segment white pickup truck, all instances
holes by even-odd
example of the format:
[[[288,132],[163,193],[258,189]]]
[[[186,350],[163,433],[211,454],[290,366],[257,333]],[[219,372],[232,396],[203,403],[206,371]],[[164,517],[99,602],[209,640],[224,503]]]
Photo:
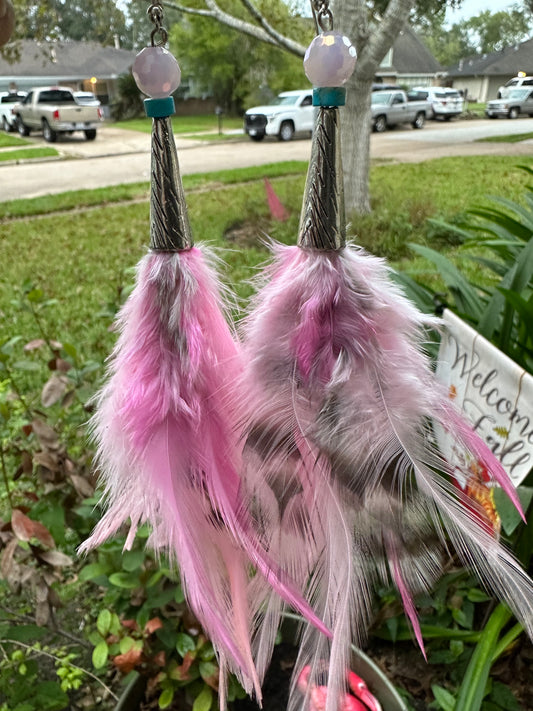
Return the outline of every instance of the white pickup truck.
[[[13,131],[16,127],[16,118],[12,111],[12,110],[16,104],[24,100],[26,92],[12,91],[10,92],[0,92],[0,123],[3,130],[7,132]]]
[[[373,91],[371,101],[372,129],[377,132],[382,132],[395,125],[409,123],[416,129],[423,128],[426,118],[431,112],[431,103],[425,100],[411,100],[405,92],[401,90]]]
[[[12,110],[16,115],[17,127],[20,135],[25,136],[29,135],[32,130],[42,131],[45,142],[55,142],[59,134],[77,131],[83,131],[87,140],[95,140],[99,123],[104,119],[101,107],[92,105],[83,105],[77,102],[73,93],[69,88],[59,87],[48,87],[46,88],[36,88],[30,91],[22,102],[16,105]]]
[[[265,136],[276,136],[279,140],[290,141],[295,133],[311,133],[314,125],[315,110],[312,104],[312,89],[287,91],[280,94],[271,104],[253,107],[246,111],[244,119],[244,130],[253,141],[262,141]]]

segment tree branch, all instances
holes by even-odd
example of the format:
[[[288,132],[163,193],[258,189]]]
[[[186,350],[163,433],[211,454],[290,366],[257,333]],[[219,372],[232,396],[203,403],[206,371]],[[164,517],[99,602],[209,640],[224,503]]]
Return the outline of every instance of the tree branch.
[[[261,12],[254,6],[250,0],[241,0],[241,2],[250,14],[261,26],[276,42],[280,46],[290,51],[297,56],[303,57],[305,53],[305,47],[287,37],[286,37],[273,28]]]
[[[390,0],[386,10],[375,30],[370,35],[368,41],[359,57],[359,65],[357,68],[361,75],[367,77],[374,76],[377,67],[383,59],[387,52],[393,45],[399,33],[398,28],[402,28],[405,24],[408,18],[410,12],[414,4],[414,0]]]
[[[184,13],[213,18],[231,28],[248,35],[268,44],[278,47],[298,56],[302,58],[305,52],[305,47],[285,36],[276,32],[262,16],[256,8],[252,8],[260,19],[261,27],[251,23],[237,18],[227,13],[220,8],[214,0],[205,0],[208,9],[198,9],[183,5],[173,0],[168,0],[162,3],[167,7]]]

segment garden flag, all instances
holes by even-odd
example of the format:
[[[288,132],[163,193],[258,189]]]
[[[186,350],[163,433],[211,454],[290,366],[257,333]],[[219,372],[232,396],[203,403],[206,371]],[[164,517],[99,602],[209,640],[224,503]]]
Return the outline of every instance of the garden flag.
[[[436,373],[438,380],[448,388],[449,395],[497,457],[516,486],[520,484],[533,466],[533,377],[447,308],[443,316],[445,328],[442,336]],[[463,485],[472,471],[472,463],[456,444],[453,433],[446,433],[440,426],[436,430],[440,448],[448,460],[453,462],[456,467],[458,481]]]

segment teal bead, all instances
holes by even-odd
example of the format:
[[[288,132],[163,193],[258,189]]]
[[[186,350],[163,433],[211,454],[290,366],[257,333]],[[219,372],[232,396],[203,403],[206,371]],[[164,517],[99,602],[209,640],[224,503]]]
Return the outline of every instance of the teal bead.
[[[313,106],[330,107],[345,106],[346,90],[344,87],[322,87],[322,88],[313,88]]]
[[[163,118],[171,116],[175,113],[175,104],[172,96],[161,98],[149,98],[144,100],[145,111],[148,117],[157,118]]]

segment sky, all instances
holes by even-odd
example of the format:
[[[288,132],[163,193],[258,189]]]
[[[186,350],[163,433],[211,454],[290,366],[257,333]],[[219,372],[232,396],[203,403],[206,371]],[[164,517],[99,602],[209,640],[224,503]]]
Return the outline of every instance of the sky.
[[[447,21],[452,24],[479,14],[481,12],[485,10],[489,10],[492,12],[509,9],[511,5],[516,3],[511,2],[507,2],[500,0],[463,0],[459,9],[454,10],[448,9],[446,16]]]

